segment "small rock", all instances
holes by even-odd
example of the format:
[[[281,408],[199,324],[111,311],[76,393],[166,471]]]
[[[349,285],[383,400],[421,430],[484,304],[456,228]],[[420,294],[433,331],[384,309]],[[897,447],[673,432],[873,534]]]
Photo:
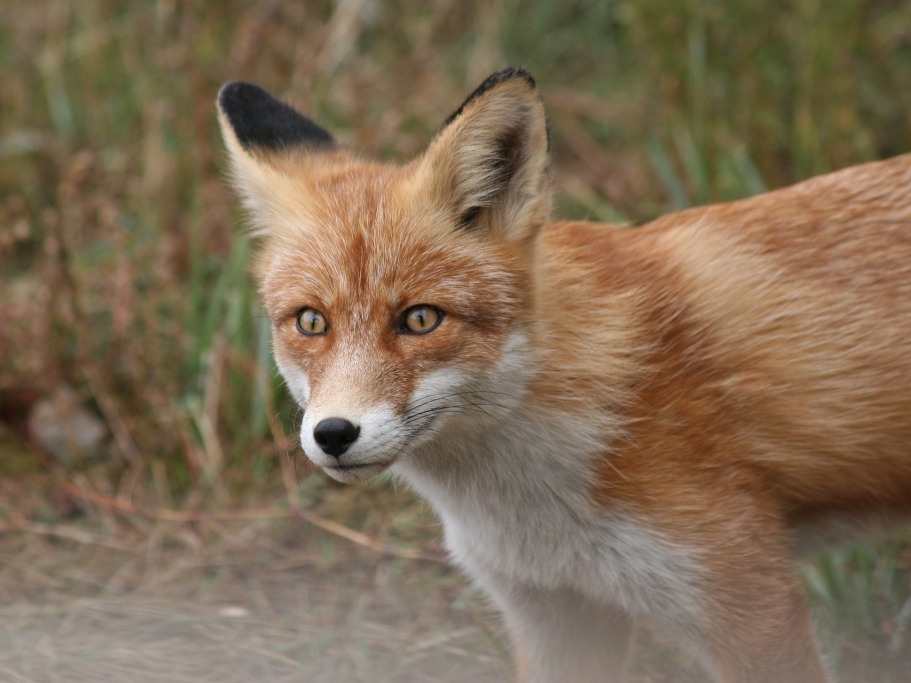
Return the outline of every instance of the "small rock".
[[[104,423],[82,404],[76,392],[68,386],[59,385],[50,396],[40,399],[34,403],[29,414],[27,423],[30,436],[38,446],[62,464],[70,464],[76,462],[101,458],[104,454],[104,443],[108,436],[108,431]]]
[[[228,618],[241,618],[250,616],[250,611],[241,606],[233,605],[228,605],[221,608],[219,611],[220,616]]]

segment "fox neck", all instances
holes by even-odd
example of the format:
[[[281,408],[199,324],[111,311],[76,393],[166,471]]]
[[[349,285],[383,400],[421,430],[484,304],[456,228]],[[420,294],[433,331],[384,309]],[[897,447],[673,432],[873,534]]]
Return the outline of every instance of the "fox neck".
[[[449,535],[454,529],[473,525],[474,517],[481,524],[493,524],[501,528],[517,530],[529,523],[518,518],[527,515],[530,509],[540,509],[542,523],[557,518],[544,511],[555,506],[582,518],[591,507],[590,499],[592,463],[603,447],[603,441],[592,425],[561,411],[554,411],[530,401],[518,406],[494,424],[448,431],[393,466],[393,472],[403,478],[433,506],[442,519]]]

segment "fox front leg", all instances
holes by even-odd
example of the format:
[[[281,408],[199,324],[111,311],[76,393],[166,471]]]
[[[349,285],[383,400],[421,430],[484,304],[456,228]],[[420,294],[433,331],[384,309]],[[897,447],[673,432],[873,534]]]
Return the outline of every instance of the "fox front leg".
[[[618,608],[599,604],[569,589],[553,590],[511,587],[495,594],[502,608],[513,643],[519,683],[621,683],[625,681],[634,628],[632,619]]]

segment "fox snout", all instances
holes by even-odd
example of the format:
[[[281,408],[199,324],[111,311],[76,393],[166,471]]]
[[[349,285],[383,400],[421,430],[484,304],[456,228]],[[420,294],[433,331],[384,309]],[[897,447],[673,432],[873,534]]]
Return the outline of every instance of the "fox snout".
[[[306,406],[300,433],[301,444],[308,459],[337,481],[352,482],[368,478],[380,473],[390,466],[401,452],[407,440],[407,434],[402,433],[401,422],[391,404],[384,403],[364,409],[336,405],[322,406],[311,403]]]
[[[322,420],[313,428],[313,439],[323,452],[331,456],[337,457],[345,453],[356,440],[360,434],[360,428],[345,418],[334,417]]]

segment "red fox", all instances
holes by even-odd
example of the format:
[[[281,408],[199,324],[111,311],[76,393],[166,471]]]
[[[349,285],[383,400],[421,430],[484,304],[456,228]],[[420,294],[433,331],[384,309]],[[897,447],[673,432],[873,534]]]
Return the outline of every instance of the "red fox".
[[[911,155],[858,166],[751,199],[682,211],[633,230],[585,222],[552,222],[546,115],[532,75],[520,68],[492,74],[444,123],[423,155],[403,166],[365,161],[339,145],[328,131],[252,84],[229,82],[218,95],[219,116],[236,184],[261,244],[256,267],[262,298],[272,324],[276,363],[304,412],[299,439],[308,458],[336,480],[354,483],[389,469],[423,495],[442,518],[451,556],[501,609],[514,644],[519,679],[528,683],[623,681],[635,622],[646,619],[699,661],[721,683],[820,683],[830,680],[818,652],[794,564],[800,553],[911,517]]]

